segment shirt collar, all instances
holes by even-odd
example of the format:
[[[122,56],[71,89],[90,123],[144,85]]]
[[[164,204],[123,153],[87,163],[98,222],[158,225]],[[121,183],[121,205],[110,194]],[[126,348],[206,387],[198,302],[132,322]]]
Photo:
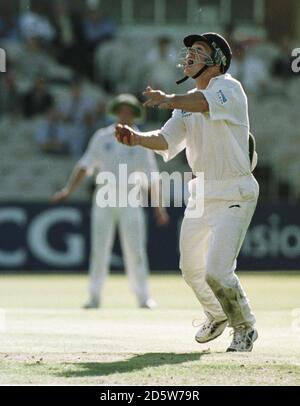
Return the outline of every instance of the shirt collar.
[[[213,82],[214,81],[218,80],[222,78],[227,78],[232,76],[228,73],[224,73],[226,74],[219,75],[215,77],[211,78],[208,84],[207,88],[211,87],[210,86]]]
[[[228,73],[224,73],[226,74],[219,75],[215,77],[211,78],[208,84],[206,89],[199,89],[195,88],[189,91],[188,93],[193,93],[199,91],[208,89],[213,83],[213,82],[222,78],[231,78],[231,75]]]

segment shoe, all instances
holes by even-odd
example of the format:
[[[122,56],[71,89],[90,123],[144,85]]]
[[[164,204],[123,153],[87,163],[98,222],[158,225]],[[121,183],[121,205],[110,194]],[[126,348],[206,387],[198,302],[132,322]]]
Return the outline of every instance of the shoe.
[[[90,300],[86,303],[84,304],[82,308],[85,309],[94,309],[99,308],[100,304],[99,306],[99,301],[94,299]]]
[[[215,321],[217,320],[207,318],[207,320],[202,324],[195,337],[195,340],[199,343],[205,343],[215,339],[223,333],[227,325],[227,319],[222,321]]]
[[[258,339],[258,334],[257,330],[252,327],[249,327],[243,326],[241,327],[235,328],[233,331],[233,338],[232,342],[229,347],[228,346],[227,352],[250,352],[252,351],[254,342]]]
[[[157,308],[157,306],[156,302],[152,299],[147,299],[146,301],[142,302],[139,304],[139,308],[144,309],[148,309],[153,310],[156,306]]]

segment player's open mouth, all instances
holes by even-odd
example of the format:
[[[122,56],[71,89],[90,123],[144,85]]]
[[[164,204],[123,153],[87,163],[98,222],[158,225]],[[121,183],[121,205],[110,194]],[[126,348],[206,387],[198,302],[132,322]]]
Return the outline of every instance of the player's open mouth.
[[[187,61],[187,65],[190,66],[194,64],[194,61],[192,59],[188,59]]]

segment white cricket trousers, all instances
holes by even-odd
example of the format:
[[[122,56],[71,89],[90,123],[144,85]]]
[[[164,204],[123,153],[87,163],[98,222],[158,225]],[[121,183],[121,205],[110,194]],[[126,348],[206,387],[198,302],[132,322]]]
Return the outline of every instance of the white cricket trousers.
[[[134,208],[130,207],[120,208],[119,207],[113,208],[109,207],[105,208],[100,208],[94,203],[92,208],[91,229],[91,243],[90,266],[89,273],[90,277],[89,288],[90,299],[98,301],[101,297],[103,285],[109,270],[110,259],[114,241],[116,227],[118,227],[122,251],[126,269],[131,289],[135,294],[140,305],[149,299],[148,275],[149,271],[146,249],[146,229],[144,213],[142,207]]]
[[[259,188],[254,176],[250,175],[226,181],[204,181],[204,215],[199,218],[188,218],[189,209],[194,207],[196,197],[193,188],[193,180],[190,184],[190,196],[182,226],[180,240],[180,266],[184,278],[189,286],[193,289],[207,316],[219,321],[228,319],[229,326],[234,327],[242,325],[251,326],[255,324],[255,318],[250,308],[248,300],[235,273],[238,255],[257,204]]]

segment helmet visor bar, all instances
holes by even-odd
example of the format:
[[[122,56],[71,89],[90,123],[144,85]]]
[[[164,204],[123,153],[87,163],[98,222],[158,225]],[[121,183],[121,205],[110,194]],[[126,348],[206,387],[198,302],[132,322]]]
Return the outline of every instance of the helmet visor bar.
[[[213,60],[210,55],[197,48],[187,47],[181,49],[178,55],[178,62],[176,66],[180,68],[184,69],[188,67],[200,65],[212,66],[215,64]]]

